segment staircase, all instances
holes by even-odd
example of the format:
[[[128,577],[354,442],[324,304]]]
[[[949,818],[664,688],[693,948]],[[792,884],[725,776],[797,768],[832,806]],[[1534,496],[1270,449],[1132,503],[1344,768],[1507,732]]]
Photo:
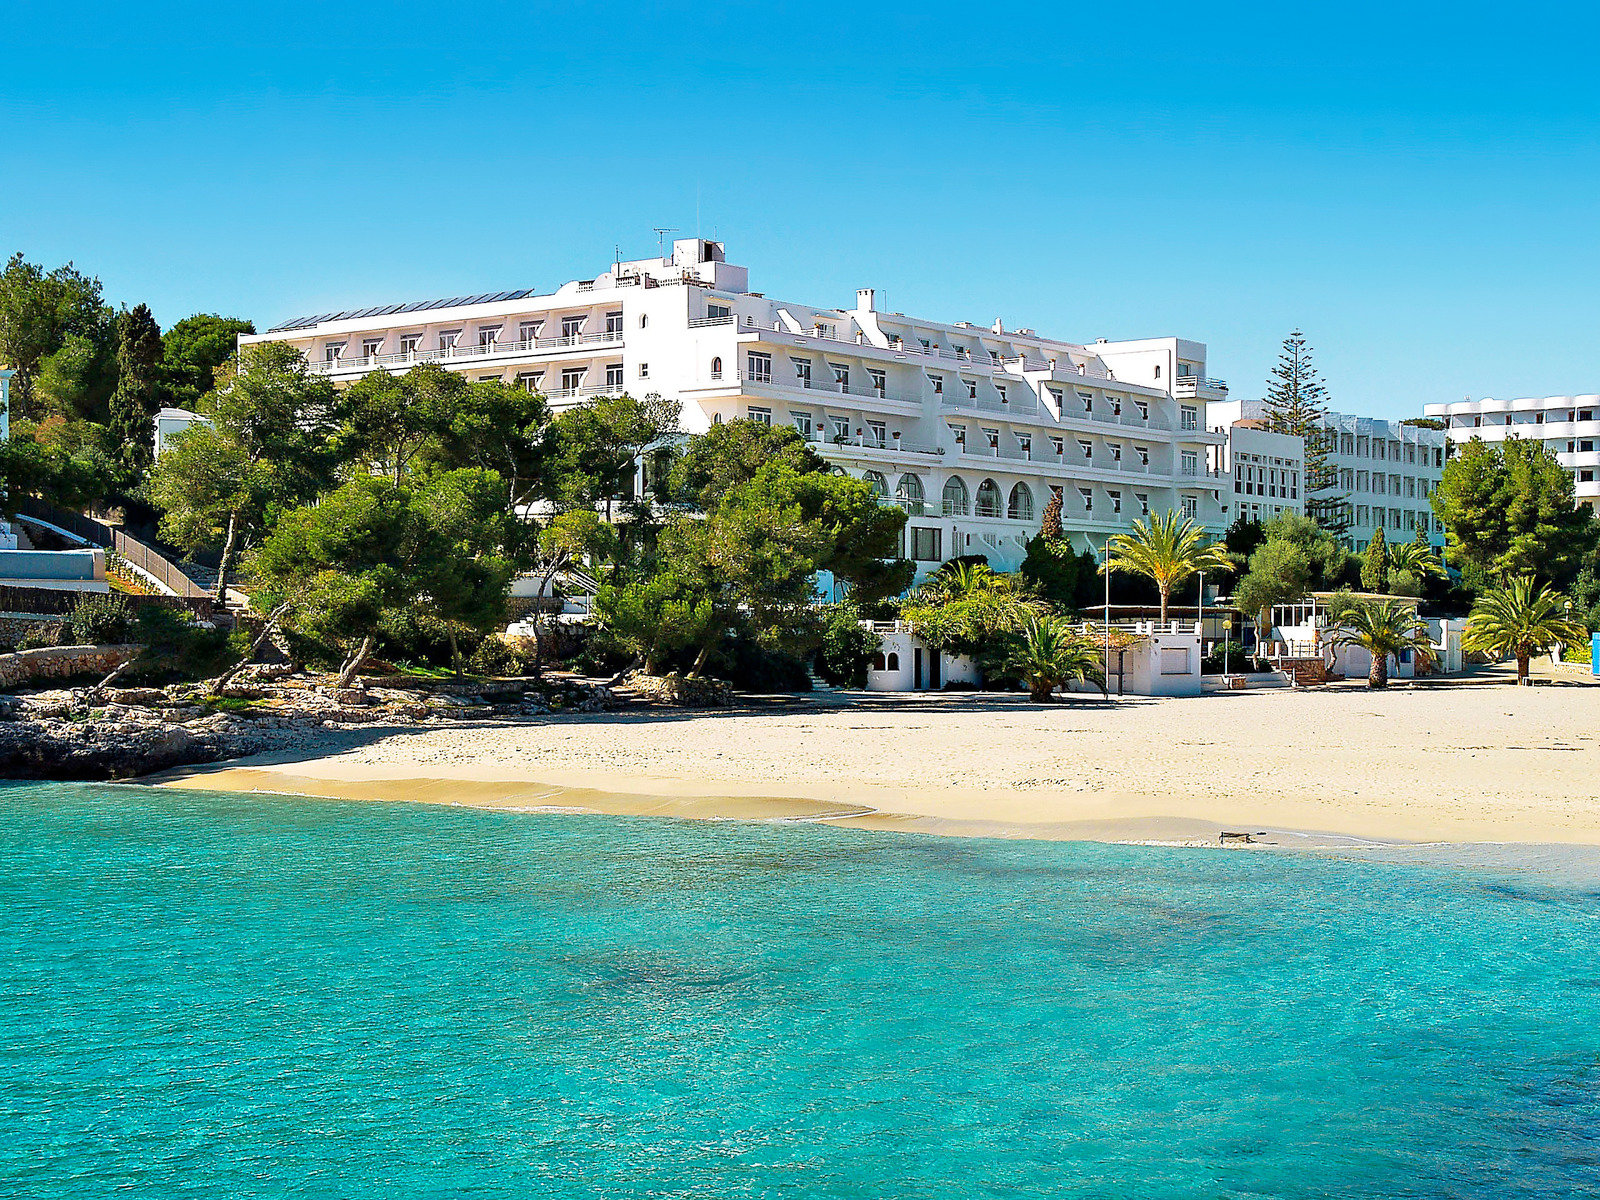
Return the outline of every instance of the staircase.
[[[1286,657],[1276,660],[1277,669],[1288,681],[1292,687],[1312,687],[1325,685],[1337,677],[1328,670],[1325,660],[1320,657],[1308,658],[1295,657],[1291,658]]]

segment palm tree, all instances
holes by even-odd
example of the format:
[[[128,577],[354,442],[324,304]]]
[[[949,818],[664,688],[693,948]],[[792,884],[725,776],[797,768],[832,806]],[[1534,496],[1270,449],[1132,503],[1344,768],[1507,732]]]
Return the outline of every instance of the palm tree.
[[[1388,548],[1390,575],[1400,572],[1409,572],[1419,580],[1430,576],[1441,579],[1447,577],[1445,569],[1431,546],[1414,541],[1402,543],[1393,543]]]
[[[1434,647],[1425,622],[1418,615],[1414,606],[1392,599],[1354,598],[1330,610],[1330,619],[1335,623],[1323,637],[1323,645],[1330,649],[1346,646],[1358,646],[1368,651],[1373,659],[1367,682],[1370,688],[1385,688],[1388,681],[1388,657],[1410,649],[1420,661],[1428,661],[1434,657]]]
[[[1021,631],[1029,620],[1047,611],[1047,605],[1036,596],[1027,581],[1017,574],[998,573],[983,564],[957,564],[936,574],[907,597],[901,614],[921,636],[934,645],[970,652],[1000,636]]]
[[[1517,664],[1517,684],[1528,682],[1530,660],[1533,654],[1546,652],[1558,644],[1581,642],[1589,636],[1583,625],[1570,619],[1565,612],[1566,598],[1545,584],[1536,590],[1533,576],[1525,574],[1480,596],[1470,613],[1462,643],[1465,650],[1515,656]]]
[[[1146,576],[1155,582],[1160,594],[1160,620],[1167,622],[1169,600],[1172,589],[1200,571],[1229,571],[1234,568],[1222,543],[1206,543],[1204,529],[1192,520],[1169,510],[1165,515],[1158,515],[1136,521],[1131,532],[1111,538],[1109,559],[1101,568],[1102,572],[1120,570]]]
[[[1031,700],[1038,703],[1048,702],[1054,690],[1074,679],[1095,684],[1104,694],[1106,683],[1098,650],[1092,640],[1074,631],[1067,621],[1061,618],[1033,616],[1023,630],[1021,643],[1013,654],[1008,665],[1020,674],[1028,687]]]

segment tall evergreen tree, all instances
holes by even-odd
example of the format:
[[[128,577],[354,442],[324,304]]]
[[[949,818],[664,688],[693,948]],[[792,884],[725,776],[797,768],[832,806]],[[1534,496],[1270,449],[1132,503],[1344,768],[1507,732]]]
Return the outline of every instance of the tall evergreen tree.
[[[1371,592],[1384,593],[1389,589],[1389,557],[1386,537],[1382,527],[1377,527],[1363,555],[1361,571],[1361,581],[1363,588]]]
[[[147,306],[142,304],[120,314],[117,324],[118,340],[118,384],[111,399],[109,428],[117,443],[122,461],[133,484],[141,481],[152,465],[154,448],[154,418],[160,406],[161,388],[162,339],[160,329]]]
[[[1348,499],[1338,492],[1338,473],[1329,460],[1335,434],[1327,425],[1327,388],[1313,364],[1312,351],[1303,333],[1296,328],[1284,341],[1278,362],[1272,369],[1264,402],[1266,426],[1269,430],[1302,438],[1305,446],[1303,490],[1306,514],[1339,538],[1349,530]]]

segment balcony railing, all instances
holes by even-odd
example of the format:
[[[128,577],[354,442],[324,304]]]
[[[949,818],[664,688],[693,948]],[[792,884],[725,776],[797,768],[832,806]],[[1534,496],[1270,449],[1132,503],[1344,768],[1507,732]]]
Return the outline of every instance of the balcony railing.
[[[456,346],[440,349],[308,360],[311,370],[324,373],[336,371],[474,358],[594,345],[608,345],[622,343],[624,334],[619,330],[529,339],[510,342],[497,341],[473,346]]]
[[[1194,376],[1177,376],[1174,381],[1173,395],[1180,397],[1193,397],[1201,390],[1227,392],[1228,386],[1225,381],[1213,378]]]
[[[730,315],[689,319],[687,328],[694,329],[730,325],[734,324],[734,317]]]

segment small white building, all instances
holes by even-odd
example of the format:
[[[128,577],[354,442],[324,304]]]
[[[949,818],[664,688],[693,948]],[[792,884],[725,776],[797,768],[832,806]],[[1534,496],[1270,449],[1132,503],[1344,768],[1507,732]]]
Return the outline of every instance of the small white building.
[[[867,690],[889,692],[930,691],[940,690],[949,684],[975,686],[980,682],[979,672],[970,658],[941,651],[930,646],[913,632],[909,623],[899,621],[862,623],[880,636],[879,647],[867,672]]]
[[[1327,640],[1336,627],[1330,618],[1326,605],[1332,593],[1315,593],[1299,602],[1273,608],[1274,628],[1267,642],[1280,648],[1279,655],[1294,658],[1323,658],[1331,672],[1349,678],[1365,678],[1371,671],[1373,661],[1371,653],[1357,645],[1330,646]],[[1389,678],[1410,679],[1419,674],[1460,672],[1464,665],[1462,641],[1466,621],[1462,619],[1434,619],[1425,622],[1437,656],[1419,670],[1415,654],[1409,650],[1389,656]],[[1399,600],[1415,609],[1419,601],[1409,597],[1356,593],[1366,598]]]
[[[1227,441],[1215,449],[1215,464],[1223,478],[1232,477],[1231,499],[1227,509],[1229,523],[1241,516],[1255,522],[1267,522],[1287,511],[1303,515],[1304,440],[1297,436],[1269,431],[1260,419],[1243,418],[1213,430],[1226,435]],[[1208,421],[1212,418],[1212,409],[1222,406],[1208,405]]]
[[[161,408],[154,418],[155,433],[154,440],[154,453],[157,458],[168,448],[172,439],[197,424],[211,424],[207,419],[192,411],[175,408]]]

